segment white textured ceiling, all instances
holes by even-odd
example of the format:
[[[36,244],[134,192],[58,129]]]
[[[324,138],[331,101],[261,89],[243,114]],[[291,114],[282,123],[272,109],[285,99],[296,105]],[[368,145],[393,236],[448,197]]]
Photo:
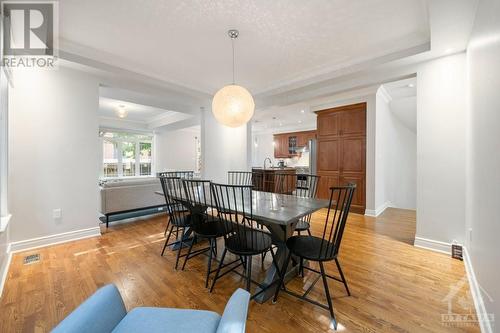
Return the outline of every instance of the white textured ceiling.
[[[60,26],[61,46],[63,50],[194,89],[211,93],[231,81],[231,43],[225,32],[230,28],[240,29],[240,36],[236,42],[236,82],[246,86],[254,93],[261,92],[338,70],[421,45],[430,39],[426,12],[421,0],[280,0],[176,1],[154,0],[145,1],[127,0],[60,0]]]
[[[297,131],[315,129],[316,127],[316,114],[310,111],[306,105],[302,104],[296,104],[283,107],[273,107],[268,109],[264,112],[256,112],[252,120],[252,131],[257,132],[265,132],[280,133],[292,131]]]

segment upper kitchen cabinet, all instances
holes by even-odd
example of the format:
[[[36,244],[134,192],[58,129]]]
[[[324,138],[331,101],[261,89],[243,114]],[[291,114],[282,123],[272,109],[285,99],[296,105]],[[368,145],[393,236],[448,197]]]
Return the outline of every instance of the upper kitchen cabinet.
[[[298,147],[304,147],[308,145],[309,140],[316,139],[316,131],[305,131],[303,132],[299,132],[298,135]]]
[[[288,136],[285,134],[276,134],[278,135],[274,135],[274,157],[277,158],[287,158],[289,157],[288,148]]]
[[[288,158],[300,155],[300,148],[304,147],[308,144],[309,140],[316,138],[316,131],[300,131],[302,132],[297,132],[277,134],[274,135],[274,158]]]

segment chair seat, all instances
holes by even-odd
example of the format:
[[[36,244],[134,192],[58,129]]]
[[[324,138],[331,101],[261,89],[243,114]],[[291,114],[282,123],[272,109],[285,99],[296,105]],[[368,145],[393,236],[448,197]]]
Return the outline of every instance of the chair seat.
[[[248,230],[233,234],[226,238],[225,244],[226,248],[231,252],[237,255],[254,255],[263,253],[270,249],[272,245],[272,241],[271,236],[267,233],[260,231],[253,230],[247,229]]]
[[[186,333],[195,332],[216,332],[221,318],[217,313],[209,311],[180,309],[142,307],[138,307],[129,312],[114,329],[112,333],[121,333],[128,332],[132,333],[139,332],[157,333],[180,332]]]
[[[306,221],[302,220],[299,220],[297,224],[296,223],[295,231],[307,231],[310,227],[310,223]]]
[[[207,221],[200,224],[193,224],[192,227],[193,231],[198,235],[202,237],[211,238],[215,238],[220,237],[225,235],[228,228],[226,228],[223,222],[222,222],[216,217],[209,216]]]
[[[189,214],[185,214],[183,215],[179,215],[174,219],[170,219],[170,223],[175,226],[178,227],[187,227],[191,225],[191,215]]]
[[[317,237],[311,236],[292,236],[287,240],[286,244],[289,250],[295,255],[308,260],[315,261],[326,261],[334,259],[335,257],[334,245],[332,243]]]

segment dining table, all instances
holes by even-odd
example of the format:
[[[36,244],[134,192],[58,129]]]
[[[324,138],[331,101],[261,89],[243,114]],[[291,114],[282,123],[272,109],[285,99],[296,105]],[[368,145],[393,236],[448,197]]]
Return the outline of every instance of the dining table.
[[[252,206],[247,210],[251,210],[252,219],[266,226],[270,233],[274,244],[276,247],[276,259],[280,268],[283,267],[285,261],[288,255],[288,250],[286,244],[287,239],[293,235],[297,223],[300,219],[321,209],[329,206],[329,200],[268,192],[252,190],[251,195]],[[277,286],[276,280],[279,280],[279,275],[274,265],[272,265],[266,270],[266,275],[261,284],[266,290],[259,294],[255,299],[257,302],[262,303],[273,297]],[[299,261],[297,258],[294,265],[289,265],[289,268],[285,274],[285,283],[298,274],[299,268]],[[205,198],[199,202],[206,202],[215,209],[212,198]],[[178,194],[175,199],[181,202],[186,201],[184,194]],[[199,193],[206,193],[205,196],[211,196],[211,190],[200,190]],[[155,193],[163,195],[163,191],[156,191]],[[266,288],[274,283],[275,286]]]

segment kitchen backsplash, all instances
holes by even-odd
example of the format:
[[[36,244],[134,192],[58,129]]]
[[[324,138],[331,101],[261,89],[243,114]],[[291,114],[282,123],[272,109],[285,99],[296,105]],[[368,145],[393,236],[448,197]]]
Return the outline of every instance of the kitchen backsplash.
[[[285,162],[286,166],[291,167],[309,167],[309,152],[303,152],[300,157],[287,158],[283,159]],[[279,159],[275,160],[278,161]]]

